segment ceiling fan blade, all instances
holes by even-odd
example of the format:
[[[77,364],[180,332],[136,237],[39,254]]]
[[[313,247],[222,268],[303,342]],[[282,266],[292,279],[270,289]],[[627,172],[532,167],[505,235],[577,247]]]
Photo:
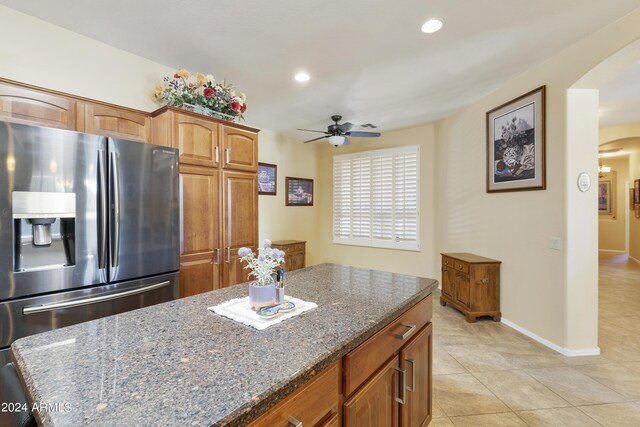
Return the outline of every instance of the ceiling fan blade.
[[[304,143],[308,143],[312,142],[326,138],[326,136],[323,136],[313,139],[305,141],[304,142]]]
[[[377,137],[381,136],[381,134],[377,132],[369,132],[355,131],[353,132],[347,132],[346,134],[353,137]]]
[[[351,130],[354,126],[355,125],[349,122],[345,122],[345,123],[337,125],[339,129],[343,132],[347,132]]]
[[[351,140],[348,137],[344,136],[344,143],[341,145],[347,146],[351,144]]]
[[[313,130],[307,129],[302,129],[298,128],[297,130],[301,131],[305,131],[312,132],[322,133],[326,134],[326,131]]]

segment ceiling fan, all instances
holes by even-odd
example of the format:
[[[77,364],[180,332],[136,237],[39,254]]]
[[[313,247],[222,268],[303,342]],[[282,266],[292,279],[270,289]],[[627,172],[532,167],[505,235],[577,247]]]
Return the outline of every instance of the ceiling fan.
[[[304,143],[312,142],[326,138],[330,144],[336,147],[343,145],[350,145],[351,143],[350,136],[355,137],[378,137],[382,134],[378,132],[350,131],[354,126],[354,124],[347,122],[340,124],[339,122],[343,117],[339,115],[332,115],[331,120],[335,123],[327,126],[327,131],[323,131],[304,129],[299,129],[297,130],[312,132],[323,133],[323,136],[305,141]],[[368,124],[362,126],[371,127],[375,127],[374,125]]]

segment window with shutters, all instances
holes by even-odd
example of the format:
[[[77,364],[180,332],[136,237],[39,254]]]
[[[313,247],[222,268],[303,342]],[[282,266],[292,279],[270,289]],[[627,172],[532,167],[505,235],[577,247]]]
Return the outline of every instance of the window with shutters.
[[[419,145],[333,156],[333,239],[333,243],[410,250],[419,250]]]

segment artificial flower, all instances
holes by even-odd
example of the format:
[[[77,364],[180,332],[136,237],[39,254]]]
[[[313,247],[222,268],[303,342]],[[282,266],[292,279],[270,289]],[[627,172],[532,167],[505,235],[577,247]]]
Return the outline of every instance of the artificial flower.
[[[230,108],[235,112],[241,111],[240,110],[241,108],[239,102],[234,100],[229,105]]]
[[[247,107],[246,103],[243,103],[240,109],[240,113],[242,113],[242,114],[246,111]]]
[[[181,78],[186,80],[187,79],[190,77],[190,74],[186,69],[182,68],[178,70],[177,70],[175,74],[174,75],[175,78]]]
[[[207,97],[205,98],[210,98],[214,97],[216,93],[215,93],[214,89],[213,89],[209,87],[205,87],[203,91],[203,96]]]
[[[205,75],[199,72],[196,73],[196,78],[197,82],[201,85],[205,84],[207,80]]]
[[[206,78],[207,82],[211,83],[215,82],[215,79],[213,75],[212,74],[208,74],[207,76],[206,74]]]

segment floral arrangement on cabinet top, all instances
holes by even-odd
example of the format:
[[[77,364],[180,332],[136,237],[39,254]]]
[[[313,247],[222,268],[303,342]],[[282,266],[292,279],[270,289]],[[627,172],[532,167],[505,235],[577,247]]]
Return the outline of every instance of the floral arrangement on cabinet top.
[[[205,75],[198,72],[193,76],[185,69],[180,69],[171,77],[165,77],[162,82],[156,85],[153,96],[154,100],[165,105],[186,109],[198,113],[225,120],[233,121],[244,120],[243,114],[247,108],[245,93],[237,92],[234,86],[224,80],[216,82],[212,74]]]

